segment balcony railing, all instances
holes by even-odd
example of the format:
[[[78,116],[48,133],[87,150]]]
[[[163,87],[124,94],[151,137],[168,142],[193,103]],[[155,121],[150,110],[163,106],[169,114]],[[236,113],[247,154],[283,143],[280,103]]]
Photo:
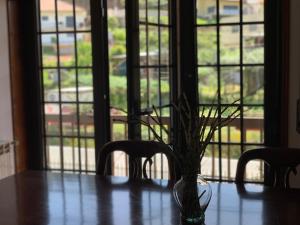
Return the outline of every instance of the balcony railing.
[[[206,154],[203,159],[201,167],[202,173],[209,178],[215,179],[219,179],[221,170],[222,179],[226,180],[230,180],[234,179],[238,158],[241,152],[240,149],[241,142],[240,133],[242,128],[240,119],[235,119],[222,131],[225,135],[221,139],[222,157],[219,156],[219,145],[217,133],[213,138]],[[82,143],[80,148],[73,143],[68,144],[63,146],[64,162],[64,169],[76,171],[80,168],[85,171],[91,172],[95,171],[95,153],[94,148],[88,145],[88,137],[93,138],[93,134],[88,130],[93,130],[94,120],[91,114],[80,115],[80,135],[82,139]],[[263,134],[264,123],[262,118],[244,118],[243,123],[244,134],[242,138],[246,150],[262,145],[264,139]],[[113,140],[123,140],[128,138],[128,126],[126,122],[127,118],[125,115],[111,115],[111,136]],[[128,157],[122,152],[113,153],[112,161],[113,175],[124,176],[128,176]],[[61,161],[60,145],[51,144],[47,144],[47,164],[49,169],[59,168]],[[151,170],[153,178],[168,178],[167,160],[163,157],[159,155],[154,158],[154,163]],[[263,180],[263,163],[260,161],[254,161],[247,166],[246,178],[250,180],[259,181]],[[68,126],[71,134],[68,138],[77,138],[77,131],[75,128],[78,121],[76,115],[63,115],[62,119],[64,126]],[[52,126],[58,125],[60,120],[59,115],[46,115],[46,130]],[[163,117],[162,120],[166,127],[169,128],[170,122],[169,117]],[[148,132],[143,132],[143,139],[149,139]],[[79,153],[81,156],[81,162],[77,161]],[[155,128],[155,121],[149,121]],[[256,137],[251,140],[251,135]],[[220,165],[223,165],[220,171]],[[146,117],[142,119],[148,119]]]

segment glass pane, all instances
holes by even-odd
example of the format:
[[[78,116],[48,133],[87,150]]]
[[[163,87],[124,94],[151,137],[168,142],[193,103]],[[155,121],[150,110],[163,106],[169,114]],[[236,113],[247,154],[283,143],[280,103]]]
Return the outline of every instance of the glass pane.
[[[146,0],[139,0],[139,21],[142,22],[146,22]]]
[[[160,2],[160,23],[163,24],[169,24],[169,0],[162,0],[158,1]]]
[[[56,67],[57,65],[57,38],[55,34],[43,34],[42,36],[41,34],[42,50],[42,56],[43,66],[46,67]]]
[[[48,169],[61,169],[61,158],[60,154],[61,150],[60,145],[60,139],[58,138],[46,138],[46,156]]]
[[[219,12],[220,16],[219,21],[221,23],[227,23],[240,22],[240,1],[238,0],[229,1],[227,0],[219,0]]]
[[[219,150],[218,145],[210,144],[212,145],[208,145],[201,163],[201,174],[210,178],[218,178],[219,176]]]
[[[220,58],[221,64],[240,64],[240,28],[237,24],[236,26],[221,26],[220,29],[220,49],[221,47],[220,54]]]
[[[93,79],[92,70],[90,69],[78,69],[78,87],[79,101],[86,102],[92,102],[93,100]]]
[[[264,162],[261,160],[251,160],[246,166],[244,180],[248,181],[252,181],[261,182],[264,180]]]
[[[123,152],[119,151],[115,151],[112,155],[112,174],[115,176],[128,176],[129,172],[129,166],[128,168],[129,162],[129,160],[127,155]]]
[[[79,0],[75,0],[76,8],[75,7],[76,19],[76,29],[79,30],[90,30],[91,28],[91,19],[90,4],[90,0],[83,0],[85,1]]]
[[[204,116],[207,116],[210,110],[212,113],[210,117],[211,119],[213,118],[217,118],[218,115],[217,114],[218,108],[217,107],[209,106],[205,106],[204,109],[205,113],[204,111]],[[210,141],[210,143],[214,143],[218,142],[219,138],[219,132],[217,131],[215,131]],[[209,130],[210,132],[211,126],[207,126],[205,130],[205,134],[208,134]],[[202,112],[203,108],[202,106],[201,108],[200,115],[202,115],[203,111]],[[212,122],[210,121],[209,123],[211,124]]]
[[[247,143],[264,143],[264,111],[263,107],[245,107],[244,110],[244,134],[245,132],[244,138],[244,142]]]
[[[198,64],[201,65],[213,65],[217,63],[217,40],[216,27],[199,27],[197,32],[198,44]]]
[[[74,10],[73,2],[61,1],[57,1],[57,9],[58,21],[58,25],[59,31],[65,31],[74,30],[75,21]]]
[[[243,80],[244,84],[243,86],[244,104],[264,104],[264,67],[257,66],[253,67],[248,66],[250,67],[244,67],[243,70]]]
[[[158,7],[158,1],[160,0],[149,0],[147,1],[148,5],[147,5],[148,21],[150,23],[156,23],[156,25],[159,21],[158,20],[159,17],[158,14],[159,16],[158,12],[159,14]]]
[[[152,105],[158,106],[159,104],[159,94],[160,92],[158,78],[159,77],[158,70],[157,68],[144,68],[146,69],[141,69],[141,91],[140,89],[141,97],[141,108],[143,109],[147,108],[152,107]]]
[[[81,104],[79,105],[80,117],[80,135],[84,137],[90,136],[94,136],[94,114],[93,105],[91,104]]]
[[[251,160],[246,166],[244,180],[249,182],[253,181],[258,182],[263,182],[264,178],[264,165],[265,165],[263,160]]]
[[[160,65],[166,65],[170,64],[169,59],[169,28],[160,28],[160,39],[161,43],[160,48],[161,46],[160,53]]]
[[[140,25],[139,30],[139,39],[140,57],[140,65],[148,65],[149,57],[147,53],[148,37],[145,35],[147,35],[146,30],[146,26],[142,25]]]
[[[159,63],[159,38],[158,27],[150,26],[149,25],[148,36],[148,47],[149,51],[148,53],[149,61],[149,65],[158,65]],[[141,56],[142,58],[142,55]]]
[[[153,162],[153,164],[150,169],[149,163],[146,164],[146,172],[148,176],[149,177],[153,179],[168,179],[169,172],[168,171],[168,161],[165,155],[163,154],[155,154],[151,159]],[[142,160],[142,164],[144,163],[146,159],[144,157]]]
[[[46,116],[47,115],[59,115],[60,111],[60,109],[59,104],[47,103],[48,104],[44,104],[44,108]]]
[[[77,36],[77,48],[78,62],[78,66],[92,66],[92,49],[91,38],[91,34],[89,33],[78,33]]]
[[[261,182],[264,180],[264,162],[261,160],[251,160],[246,166],[244,180],[248,181],[252,181]],[[263,146],[253,145],[249,145],[245,146],[245,151],[247,151],[253,149],[261,148]]]
[[[63,135],[68,136],[77,136],[78,132],[77,113],[77,105],[75,104],[63,104],[62,103],[61,108],[63,123],[62,125],[63,129]]]
[[[43,32],[47,32],[56,31],[56,22],[55,5],[55,1],[53,0],[40,0],[40,13],[41,31]]]
[[[245,25],[243,28],[243,48],[244,50],[243,61],[245,64],[250,63],[259,63],[263,64],[264,62],[264,25],[250,24],[252,25]]]
[[[95,146],[94,139],[80,139],[80,143],[81,163],[81,168],[82,170],[91,171],[95,171],[96,167],[95,162],[96,162],[95,157]]]
[[[68,102],[75,102],[77,98],[76,76],[75,70],[67,69],[62,69],[60,70],[61,86],[61,101]]]
[[[248,22],[263,21],[264,19],[264,0],[243,0],[243,20],[244,22]]]
[[[225,179],[233,180],[235,178],[238,160],[241,154],[241,146],[239,145],[222,145],[222,177]]]
[[[59,104],[46,104],[44,105],[45,119],[45,125],[46,135],[60,135],[60,123],[59,108],[60,110]]]
[[[54,69],[45,69],[42,71],[43,77],[43,81],[44,97],[44,101],[49,102],[55,102],[59,101],[59,90],[58,85],[59,81],[58,70]]]
[[[209,24],[214,24],[216,23],[217,11],[217,2],[216,0],[212,1],[202,0],[198,0],[197,3],[197,23],[198,25]]]
[[[164,105],[168,105],[170,102],[170,87],[169,83],[170,77],[169,79],[170,73],[169,68],[167,67],[161,67],[159,73],[160,71],[160,84],[157,85],[160,85],[160,95],[159,97],[161,98],[160,102],[162,106]],[[162,115],[167,116],[169,116],[169,108],[164,108],[166,109],[162,109]]]
[[[107,1],[108,5],[108,28],[109,32],[108,36],[109,42],[109,64],[110,72],[109,76],[110,94],[110,103],[111,111],[110,109],[111,126],[112,140],[122,140],[127,139],[127,131],[128,131],[126,122],[115,121],[117,120],[115,119],[127,121],[127,69],[126,46],[126,29],[125,6],[125,1],[121,0],[117,0],[113,1]],[[145,0],[139,0],[140,10],[140,16],[144,18],[146,13],[145,8]],[[144,43],[143,45],[145,48],[145,38],[143,39]]]
[[[128,126],[126,122],[125,121],[127,120],[127,116],[123,115],[118,115],[117,113],[119,112],[112,112],[112,115],[114,115],[113,119],[112,118],[113,123],[111,129],[111,131],[113,135],[113,141],[121,140],[125,140],[129,138],[127,136],[128,130]],[[124,122],[114,120],[116,118],[118,118],[124,121]]]
[[[59,44],[60,62],[60,66],[75,66],[75,45],[74,34],[72,33],[66,33],[64,34],[59,34]]]
[[[218,83],[217,68],[213,67],[201,67],[199,68],[198,69],[198,79],[199,83],[198,87],[199,93],[199,103],[202,104],[207,103],[211,103],[215,100],[218,88]]]
[[[223,103],[227,103],[229,104],[240,99],[240,84],[241,86],[240,79],[240,68],[238,67],[221,67],[221,81],[220,79],[221,86],[221,90],[220,88],[221,94],[221,102]]]
[[[78,155],[78,139],[76,138],[64,138],[63,141],[63,157],[64,169],[66,169],[73,170],[78,169],[78,162],[79,164]]]
[[[241,141],[241,122],[240,118],[237,118],[232,121],[226,126],[221,128],[221,141],[224,143],[240,143]],[[229,108],[227,115],[226,114],[223,116],[226,116],[231,113],[235,111],[233,110],[236,110],[236,108],[231,108],[230,110]]]

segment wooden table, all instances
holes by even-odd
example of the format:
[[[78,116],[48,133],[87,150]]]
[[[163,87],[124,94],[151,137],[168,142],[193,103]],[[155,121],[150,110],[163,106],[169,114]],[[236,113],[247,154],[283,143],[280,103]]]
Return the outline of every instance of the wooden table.
[[[160,181],[160,183],[152,184],[143,181],[127,182],[126,178],[101,177],[97,176],[64,174],[27,171],[0,181],[0,225],[13,225],[17,224],[28,225],[94,225],[98,224],[105,225],[167,225],[180,224],[180,216],[172,195],[172,188],[166,186],[166,181]],[[206,225],[300,225],[300,191],[292,190],[283,192],[265,189],[260,185],[246,185],[247,190],[258,192],[250,194],[243,191],[239,192],[236,185],[231,183],[211,183],[213,191],[213,196],[206,214]]]

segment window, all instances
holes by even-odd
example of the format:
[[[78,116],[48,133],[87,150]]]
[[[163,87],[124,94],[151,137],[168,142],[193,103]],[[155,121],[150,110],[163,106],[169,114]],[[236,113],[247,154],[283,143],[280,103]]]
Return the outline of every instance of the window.
[[[66,27],[70,28],[74,27],[74,17],[72,16],[66,16],[65,20],[66,19],[65,25],[66,23]]]
[[[263,1],[252,2],[244,0],[242,1],[236,1],[237,6],[231,6],[223,5],[228,1],[218,0],[216,3],[217,10],[216,21],[206,20],[197,20],[198,56],[199,102],[201,106],[214,106],[220,109],[234,101],[239,100],[236,105],[241,107],[240,117],[236,119],[229,125],[223,128],[216,133],[207,152],[202,164],[202,173],[211,178],[223,180],[223,179],[230,180],[234,179],[238,158],[241,153],[250,149],[264,144],[264,50],[264,20],[263,13],[264,5]],[[247,173],[247,179],[258,180],[263,179],[263,164],[259,162],[252,163]],[[203,18],[201,14],[201,9],[206,7],[205,0],[200,0],[197,5],[198,13],[198,17]],[[240,12],[240,8],[247,9],[250,7],[255,9],[252,14]],[[212,102],[217,92],[217,103]],[[251,172],[251,168],[255,171],[261,171],[257,173]]]
[[[79,27],[75,25],[77,20],[81,17],[89,18],[90,14],[90,5],[88,1],[81,5],[69,3],[59,0],[39,0],[39,11],[41,15],[49,12],[55,23],[47,24],[42,16],[39,22],[38,36],[40,40],[41,62],[39,66],[40,73],[43,99],[41,103],[44,111],[44,118],[45,168],[51,170],[78,171],[95,171],[95,143],[93,109],[93,81],[92,66],[91,43],[91,34],[90,23],[83,27]],[[71,16],[66,16],[66,27],[58,21],[64,16],[67,10]]]
[[[154,105],[159,109],[159,115],[165,123],[166,127],[170,128],[170,108],[165,106],[170,105],[170,93],[171,87],[170,83],[173,69],[172,61],[172,57],[170,49],[172,42],[171,33],[173,28],[170,11],[171,0],[158,0],[154,1],[140,1],[139,8],[139,51],[140,63],[139,67],[140,73],[140,92],[141,110],[144,111],[150,108]],[[154,157],[154,169],[155,167],[153,177],[158,178],[168,178],[168,171],[164,169],[166,162],[166,158],[162,155]],[[141,133],[142,139],[146,140],[153,139],[153,135],[148,128],[142,126]],[[149,122],[151,120],[147,118]]]
[[[105,81],[94,89],[97,70],[93,64],[92,50],[92,46],[91,15],[91,9],[90,0],[69,2],[60,0],[39,0],[39,13],[40,17],[38,35],[40,41],[41,55],[40,74],[42,81],[44,122],[45,164],[46,169],[53,170],[88,172],[94,172],[96,159],[95,140],[95,123],[98,118],[94,118],[95,107],[102,103],[95,101],[94,96],[98,94],[99,88],[105,89]],[[138,112],[155,105],[159,107],[170,103],[170,75],[172,68],[169,49],[171,37],[170,2],[166,0],[156,0],[158,1],[139,2],[139,33],[138,37],[139,47],[136,53],[139,62],[137,67],[139,78],[139,97],[141,101]],[[97,34],[101,39],[107,37],[108,60],[102,59],[102,63],[110,67],[109,81],[110,101],[110,127],[112,140],[124,139],[128,138],[128,124],[120,121],[127,119],[127,99],[128,86],[126,41],[128,40],[126,27],[128,23],[125,17],[125,1],[117,0],[113,2],[108,1],[100,7],[107,7],[107,31],[103,30]],[[112,174],[126,175],[126,169],[122,164],[128,159],[121,154],[115,154],[113,158]],[[158,172],[154,177],[165,176],[160,169],[164,165],[157,162],[162,162],[162,157],[155,159],[155,166]],[[50,26],[43,21],[42,16],[46,13],[50,13],[55,23]],[[141,134],[143,139],[151,139],[149,131],[143,128]],[[160,109],[160,114],[166,117],[169,125],[169,109]],[[95,26],[103,26],[99,20]],[[104,131],[99,135],[108,135]],[[100,6],[100,1],[94,5]]]
[[[172,95],[176,96],[178,91],[174,85],[183,74],[175,73],[178,66],[175,40],[177,35],[174,14],[175,4],[173,0],[105,1],[84,1],[38,0],[40,17],[38,35],[40,42],[41,55],[40,74],[42,80],[44,123],[45,169],[87,172],[94,172],[97,149],[102,146],[96,146],[97,139],[112,140],[126,139],[135,135],[145,140],[153,138],[151,132],[145,127],[131,129],[131,124],[124,122],[130,116],[137,116],[154,105],[158,108],[166,127],[170,128],[172,121],[169,105]],[[196,26],[192,25],[192,32],[197,35],[197,41],[192,43],[197,49],[197,69],[199,104],[205,107],[212,106],[220,109],[236,100],[240,100],[232,107],[241,106],[240,118],[235,119],[231,124],[217,132],[210,144],[202,166],[202,173],[211,179],[232,180],[234,176],[238,157],[244,151],[264,144],[264,71],[265,67],[264,56],[264,1],[255,2],[246,0],[234,1],[228,5],[228,1],[223,0],[211,1],[209,5],[206,0],[197,0],[197,9]],[[112,174],[117,175],[127,175],[127,165],[129,159],[122,154],[117,153],[112,156]],[[153,178],[166,178],[166,172],[163,168],[165,160],[159,156],[154,161],[155,172]],[[263,175],[262,169],[260,174],[251,174],[248,178],[259,181]],[[110,130],[102,129],[99,119],[108,121]],[[47,23],[42,19],[47,12],[55,22]],[[98,6],[100,11],[91,10],[91,4]],[[107,46],[101,51],[96,48],[99,44]],[[105,66],[109,67],[109,74],[101,71]],[[258,162],[253,167],[263,168],[262,163]],[[98,18],[93,24],[93,30],[91,26],[92,19]],[[106,14],[102,15],[101,7],[104,7]],[[111,110],[105,109],[107,101]],[[217,101],[213,103],[214,95],[217,95]]]

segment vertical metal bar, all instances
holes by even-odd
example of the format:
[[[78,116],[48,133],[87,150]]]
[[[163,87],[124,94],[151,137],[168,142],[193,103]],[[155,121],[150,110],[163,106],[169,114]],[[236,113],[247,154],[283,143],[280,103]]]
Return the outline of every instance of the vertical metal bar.
[[[37,22],[38,26],[37,30],[38,30],[38,40],[38,45],[39,65],[39,74],[41,77],[41,81],[40,85],[41,91],[42,101],[46,100],[45,99],[44,94],[44,70],[41,68],[43,68],[42,49],[41,51],[42,45],[42,37],[41,20],[40,1],[41,0],[35,0],[37,8],[36,6],[37,13],[36,11],[38,21]],[[41,103],[42,109],[41,108],[42,118],[42,122],[43,132],[42,139],[43,137],[42,143],[43,141],[44,160],[43,158],[44,163],[43,164],[45,169],[49,168],[48,167],[48,156],[49,150],[47,153],[47,143],[46,136],[47,126],[45,118],[45,114],[46,114],[44,105],[45,104]]]
[[[75,145],[74,138],[72,138],[72,162],[73,172],[75,172]],[[72,136],[74,133],[74,127],[73,120],[71,126],[72,132]]]
[[[80,114],[79,99],[78,86],[79,88],[78,73],[78,55],[77,36],[77,28],[76,9],[76,4],[75,0],[72,0],[73,6],[73,18],[74,36],[74,42],[75,60],[75,64],[76,70],[75,68],[76,84],[76,117],[77,129],[78,147],[79,172],[81,173],[82,172],[81,157],[81,139],[79,138],[80,136]]]
[[[140,64],[139,32],[139,16],[138,9],[139,7],[138,0],[126,0],[126,37],[127,59],[127,81],[128,79],[127,87],[128,109],[129,114],[128,116],[129,122],[133,116],[140,117],[136,114],[140,111],[141,100],[140,91],[140,71],[136,68],[139,68]],[[140,125],[133,123],[129,123],[128,128],[128,135],[129,139],[140,139],[141,135],[140,129]]]
[[[107,18],[106,11],[107,8],[106,1],[101,2],[99,1],[90,1],[91,15],[92,53],[93,63],[92,61],[93,75],[93,80],[94,100],[93,104],[94,110],[95,144],[96,157],[95,158],[95,163],[97,163],[98,154],[101,148],[106,142],[110,140],[110,119],[109,96],[109,79],[108,56],[108,39]],[[110,172],[111,165],[109,164],[108,172]]]
[[[180,48],[177,44],[178,40],[180,40],[179,32],[180,30],[178,26],[179,25],[178,10],[177,5],[178,1],[174,0],[169,0],[169,22],[171,31],[169,37],[170,45],[169,50],[170,48],[169,55],[169,71],[170,77],[169,75],[170,91],[170,98],[171,102],[176,102],[177,98],[180,91],[179,85],[180,75],[179,77],[180,66],[178,54],[180,52]],[[180,130],[180,124],[176,110],[171,106],[170,113],[170,121],[171,121],[169,129],[171,132],[171,129],[176,130]],[[176,148],[180,146],[181,139],[179,136],[179,132],[174,132],[173,136],[169,140],[174,146],[172,147]],[[179,177],[181,172],[178,166],[179,165],[175,165],[176,176]]]
[[[62,123],[63,125],[62,108],[61,87],[61,79],[60,60],[60,55],[59,38],[59,34],[58,15],[58,5],[57,1],[59,0],[54,0],[55,2],[55,19],[56,33],[56,37],[57,55],[57,63],[58,81],[59,99],[59,116],[60,124],[59,122],[60,136],[60,160],[61,172],[65,171],[64,170],[64,164],[63,145],[63,130]]]
[[[228,143],[227,154],[227,165],[228,175],[228,179],[230,179],[231,173],[231,159],[230,155],[231,149],[230,150],[231,136],[230,127],[229,125],[231,124],[228,124],[227,129],[227,141],[229,144]]]
[[[146,12],[145,19],[145,23],[146,41],[146,67],[145,65],[146,71],[146,87],[147,104],[147,108],[151,107],[150,106],[150,86],[149,69],[150,69],[149,64],[149,28],[149,23],[148,25],[149,20],[148,15],[149,17],[148,9],[149,5],[148,4],[148,0],[146,0],[145,3],[145,8]],[[151,137],[150,133],[151,133],[149,128],[148,131],[148,139],[152,138]],[[147,120],[149,124],[149,117],[147,117]],[[141,55],[141,52],[140,53]],[[154,162],[155,164],[155,161]]]
[[[161,14],[160,12],[161,8],[160,6],[161,2],[162,1],[158,0],[158,49],[158,65],[159,63],[158,72],[158,77],[159,95],[159,111],[160,115],[158,116],[162,117],[162,107],[161,109],[162,104],[162,100],[161,85],[161,27],[159,26],[161,23]],[[160,154],[161,179],[163,178],[163,156],[164,155]],[[159,127],[160,131],[159,130],[161,138],[162,136],[162,131],[161,127]]]
[[[243,68],[243,0],[240,0],[240,104],[241,106],[240,113],[241,139],[241,153],[243,153],[245,149],[244,143],[246,139],[245,140],[244,121],[244,99],[243,101],[244,93],[244,87]]]
[[[217,28],[217,62],[218,68],[217,66],[218,85],[218,119],[220,122],[221,118],[221,89],[221,77],[220,58],[220,3],[219,1],[221,0],[216,0],[217,10],[217,24],[216,22]],[[219,180],[222,181],[222,151],[221,140],[222,142],[221,136],[222,134],[221,129],[219,126],[218,133],[218,143],[219,161]]]
[[[141,80],[139,66],[140,68],[140,61],[139,30],[139,4],[138,0],[126,0],[126,37],[127,59],[127,90],[128,112],[128,120],[140,118],[139,114],[141,106],[140,83]],[[141,139],[141,126],[137,123],[129,123],[128,128],[128,135],[129,139],[133,140],[137,140]],[[133,169],[130,165],[129,168],[130,172],[133,172]],[[128,164],[132,165],[131,160],[133,159],[129,158],[130,163]]]
[[[215,178],[215,145],[212,145],[212,178]],[[213,140],[214,142],[214,139]]]
[[[85,170],[88,171],[88,147],[87,138],[84,138],[84,142],[85,156]],[[87,134],[87,130],[85,125],[84,127],[84,131],[85,135]]]

